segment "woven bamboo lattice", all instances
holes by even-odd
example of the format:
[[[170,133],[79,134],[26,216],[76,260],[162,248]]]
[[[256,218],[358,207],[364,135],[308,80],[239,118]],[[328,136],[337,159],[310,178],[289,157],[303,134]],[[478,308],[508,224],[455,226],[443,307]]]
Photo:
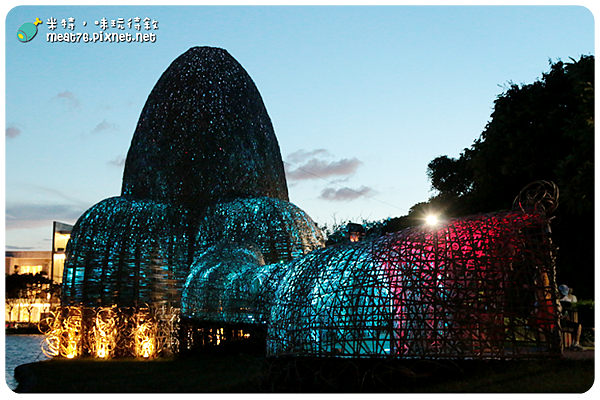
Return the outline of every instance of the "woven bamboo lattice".
[[[269,319],[271,302],[281,275],[287,270],[290,261],[323,246],[323,239],[320,231],[308,215],[291,203],[271,198],[245,198],[222,203],[210,208],[205,218],[201,221],[196,238],[196,255],[183,289],[182,308],[184,315],[192,317],[196,320],[223,323],[263,323]]]
[[[269,116],[256,86],[242,66],[224,49],[196,46],[178,57],[161,76],[148,97],[138,121],[125,164],[121,195],[101,201],[85,212],[76,223],[67,247],[63,281],[62,306],[82,305],[88,307],[107,306],[134,307],[146,304],[179,307],[183,287],[196,253],[201,253],[222,240],[249,240],[258,245],[267,263],[285,262],[323,245],[320,232],[308,215],[288,201],[288,193],[280,150]]]
[[[435,227],[416,227],[369,241],[318,249],[323,246],[322,234],[307,214],[289,202],[279,147],[259,92],[243,68],[223,49],[193,48],[173,62],[150,94],[140,117],[125,166],[121,196],[103,200],[85,212],[75,225],[66,253],[62,307],[47,325],[57,354],[127,353],[148,343],[130,338],[156,335],[143,313],[124,311],[147,303],[152,308],[181,306],[183,317],[200,323],[218,341],[229,336],[223,327],[243,324],[267,327],[267,354],[356,357],[524,357],[545,356],[560,351],[554,271],[554,249],[549,236],[549,215],[556,206],[557,189],[546,182],[532,183],[515,202],[514,211],[456,219]],[[174,337],[177,328],[165,324],[169,331],[158,337]]]
[[[125,357],[154,358],[160,355],[171,355],[179,352],[179,341],[177,337],[179,326],[179,309],[163,307],[156,308],[144,307],[93,307],[69,306],[59,308],[48,317],[40,322],[39,326],[45,336],[42,346],[42,351],[49,357],[55,357],[76,358],[88,355],[96,358],[107,359],[118,357]]]
[[[268,335],[268,354],[272,356],[286,355],[359,357],[508,358],[546,356],[560,352],[554,272],[554,249],[548,234],[549,221],[543,212],[534,209],[520,210],[482,215],[450,221],[434,228],[422,226],[387,235],[376,240],[317,250],[294,262],[279,284],[272,307]]]
[[[266,264],[286,262],[323,246],[324,242],[321,231],[304,211],[290,202],[267,197],[257,198],[240,198],[222,202],[208,208],[200,221],[197,231],[195,246],[197,250],[196,256],[203,253],[208,247],[222,243],[243,243],[255,245],[259,251]]]
[[[66,259],[63,277],[62,306],[82,305],[88,307],[117,305],[121,307],[132,307],[150,304],[154,306],[165,305],[179,307],[182,288],[189,271],[190,258],[189,233],[190,229],[186,211],[178,207],[158,203],[153,201],[129,199],[122,197],[112,197],[104,200],[87,210],[76,223],[66,250]]]

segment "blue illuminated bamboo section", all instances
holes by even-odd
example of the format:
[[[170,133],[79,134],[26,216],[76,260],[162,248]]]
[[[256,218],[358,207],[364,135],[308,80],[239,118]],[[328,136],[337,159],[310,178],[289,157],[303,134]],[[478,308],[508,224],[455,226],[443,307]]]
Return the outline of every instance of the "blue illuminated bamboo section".
[[[197,253],[184,287],[182,298],[182,310],[184,315],[200,320],[219,321],[230,323],[253,323],[266,322],[271,302],[267,299],[275,290],[273,275],[276,271],[288,268],[285,263],[323,246],[323,236],[309,216],[291,203],[271,198],[247,198],[220,203],[208,210],[198,229],[196,241]]]
[[[154,202],[115,197],[104,200],[91,208],[78,219],[67,247],[63,281],[63,305],[108,306],[115,304],[122,306],[133,306],[145,304],[165,304],[173,306],[179,306],[181,289],[189,270],[189,223],[186,212],[180,208]]]
[[[260,252],[266,264],[286,262],[303,255],[311,251],[324,246],[324,241],[321,231],[304,211],[293,204],[282,200],[266,197],[255,198],[251,197],[231,200],[226,202],[222,202],[208,208],[198,227],[196,239],[196,246],[201,252],[208,247],[223,242],[242,242],[254,244]]]

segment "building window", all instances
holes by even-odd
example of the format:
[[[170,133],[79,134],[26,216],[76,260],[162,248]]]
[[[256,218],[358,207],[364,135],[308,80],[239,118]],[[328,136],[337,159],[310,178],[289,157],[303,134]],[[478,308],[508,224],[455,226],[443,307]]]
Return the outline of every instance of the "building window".
[[[42,265],[36,265],[34,266],[30,265],[26,265],[24,266],[19,266],[17,271],[16,272],[20,274],[35,274],[33,275],[40,273],[43,269]]]

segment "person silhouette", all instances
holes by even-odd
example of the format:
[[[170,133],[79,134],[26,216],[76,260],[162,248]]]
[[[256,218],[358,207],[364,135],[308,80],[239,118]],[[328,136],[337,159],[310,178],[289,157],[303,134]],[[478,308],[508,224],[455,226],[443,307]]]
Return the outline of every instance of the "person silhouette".
[[[583,350],[583,347],[578,343],[581,336],[582,326],[580,323],[573,321],[573,315],[572,308],[573,304],[577,302],[576,296],[572,295],[572,289],[563,284],[559,286],[559,291],[564,297],[560,299],[559,314],[561,329],[573,333],[573,343],[569,348],[573,350]]]

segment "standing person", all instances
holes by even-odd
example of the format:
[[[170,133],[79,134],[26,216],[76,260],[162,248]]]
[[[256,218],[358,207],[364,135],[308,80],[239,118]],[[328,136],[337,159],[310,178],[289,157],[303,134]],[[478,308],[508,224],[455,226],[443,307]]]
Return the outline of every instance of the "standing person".
[[[578,302],[577,301],[577,297],[571,293],[573,293],[573,288],[570,288],[564,284],[559,286],[559,290],[564,297],[559,301],[562,301],[574,303]]]
[[[583,350],[583,347],[579,344],[582,328],[581,324],[572,320],[572,316],[570,312],[573,303],[577,302],[576,296],[572,295],[572,289],[571,289],[565,285],[560,285],[559,288],[560,293],[564,296],[560,301],[560,305],[559,309],[560,315],[560,324],[563,330],[564,329],[572,330],[573,338],[573,343],[570,348],[573,350]]]

